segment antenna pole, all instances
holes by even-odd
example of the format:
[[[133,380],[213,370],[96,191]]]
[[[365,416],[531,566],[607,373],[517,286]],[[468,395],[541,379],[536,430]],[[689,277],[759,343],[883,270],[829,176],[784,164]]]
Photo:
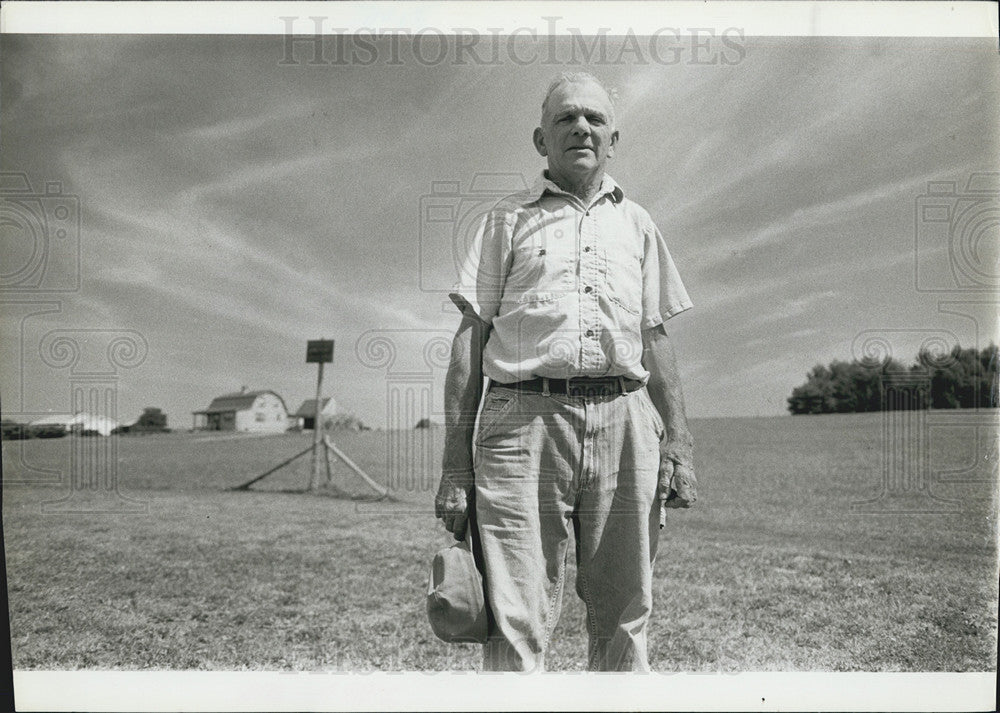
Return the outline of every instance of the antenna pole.
[[[318,364],[318,371],[314,415],[314,433],[312,451],[312,470],[310,479],[309,488],[312,491],[318,488],[320,477],[320,465],[322,436],[321,405],[321,394],[324,364],[321,360]]]

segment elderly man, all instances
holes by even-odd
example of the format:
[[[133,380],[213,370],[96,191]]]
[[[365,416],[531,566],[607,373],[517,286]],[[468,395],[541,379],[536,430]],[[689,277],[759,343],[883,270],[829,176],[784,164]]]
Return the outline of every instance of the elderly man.
[[[625,197],[623,189],[604,172],[619,139],[610,96],[593,76],[580,73],[559,76],[549,87],[532,141],[548,167],[531,190],[502,199],[482,220],[452,299],[462,312],[445,386],[446,434],[443,470],[435,511],[458,540],[464,536],[472,503],[484,562],[491,631],[484,649],[484,670],[543,670],[547,645],[559,617],[570,535],[576,539],[576,591],[586,604],[590,670],[648,671],[646,629],[652,605],[652,571],[663,507],[687,507],[696,499],[692,448],[673,351],[663,322],[692,306],[662,237],[646,211]],[[485,374],[489,385],[475,428]]]

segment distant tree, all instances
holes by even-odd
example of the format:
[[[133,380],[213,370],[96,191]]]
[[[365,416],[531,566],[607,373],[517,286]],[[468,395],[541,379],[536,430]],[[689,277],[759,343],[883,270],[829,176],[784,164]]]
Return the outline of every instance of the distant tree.
[[[883,383],[894,375],[908,374],[927,377],[928,389],[918,403],[935,409],[990,407],[998,406],[998,348],[992,344],[981,351],[954,346],[946,355],[923,349],[918,353],[915,363],[908,367],[893,359],[878,361],[833,361],[829,366],[817,365],[807,375],[805,383],[794,388],[786,403],[791,414],[871,412],[887,408],[911,408],[905,402],[883,403]]]
[[[414,427],[416,429],[427,429],[432,428],[434,424],[432,422],[429,418],[423,418],[418,421]]]
[[[161,409],[153,407],[145,407],[142,413],[136,422],[129,431],[136,432],[165,432],[169,430],[167,427],[167,416],[163,413]]]
[[[996,345],[992,344],[988,347],[983,349],[979,356],[980,377],[979,382],[979,407],[1000,407],[1000,361],[998,357],[1000,350]]]
[[[788,403],[789,410],[794,414],[812,414],[827,413],[831,411],[832,399],[832,382],[830,369],[822,365],[816,365],[807,375],[806,383],[794,389]]]
[[[324,428],[328,430],[351,430],[358,431],[369,430],[367,426],[358,418],[352,414],[346,413],[341,413],[328,417],[324,420]]]
[[[997,346],[991,344],[979,352],[973,348],[963,349],[957,345],[944,355],[935,354],[927,350],[921,350],[917,357],[917,364],[913,366],[914,371],[925,373],[930,379],[930,404],[933,409],[991,407],[997,406]]]
[[[26,425],[12,420],[3,420],[0,423],[0,438],[5,441],[14,440],[21,440],[29,437],[27,430]]]
[[[29,437],[40,438],[60,438],[67,435],[67,428],[62,424],[43,424],[28,427],[28,433]]]

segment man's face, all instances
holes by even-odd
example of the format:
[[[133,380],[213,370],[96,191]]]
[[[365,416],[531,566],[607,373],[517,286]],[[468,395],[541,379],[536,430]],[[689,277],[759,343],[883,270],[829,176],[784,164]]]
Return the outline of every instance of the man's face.
[[[580,180],[603,172],[607,161],[613,154],[618,135],[612,123],[612,109],[609,98],[603,89],[592,82],[570,82],[560,86],[550,95],[546,113],[542,118],[542,126],[534,131],[534,143],[539,153],[547,158],[550,177],[555,180],[562,178]]]

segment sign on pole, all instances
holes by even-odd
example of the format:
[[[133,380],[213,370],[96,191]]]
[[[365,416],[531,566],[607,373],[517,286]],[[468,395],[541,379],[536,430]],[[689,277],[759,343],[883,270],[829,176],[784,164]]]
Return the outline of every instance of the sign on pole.
[[[334,345],[334,340],[308,340],[307,347],[306,363],[332,363],[333,359]]]

